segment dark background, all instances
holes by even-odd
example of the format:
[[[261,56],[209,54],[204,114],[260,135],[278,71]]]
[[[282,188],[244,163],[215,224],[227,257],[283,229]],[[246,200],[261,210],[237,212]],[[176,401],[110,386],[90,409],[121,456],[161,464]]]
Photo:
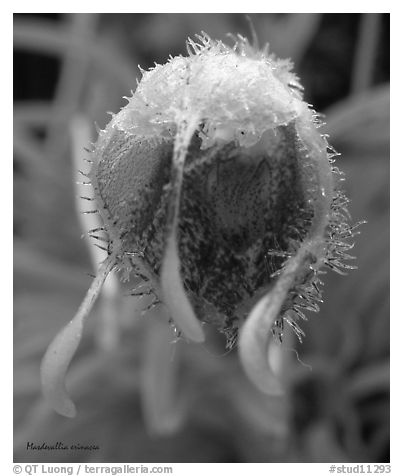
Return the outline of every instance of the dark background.
[[[80,412],[75,420],[68,420],[51,412],[40,397],[39,362],[52,337],[74,314],[90,282],[91,256],[83,239],[75,203],[74,121],[78,118],[90,126],[88,141],[96,139],[94,123],[104,128],[109,119],[107,111],[117,112],[140,76],[137,64],[146,69],[155,62],[164,63],[169,55],[186,54],[185,39],[203,30],[212,37],[230,42],[228,32],[250,37],[249,24],[244,14],[20,14],[14,16],[14,172],[14,381],[15,461],[182,462],[387,462],[389,456],[389,14],[250,14],[261,45],[268,41],[271,51],[282,57],[290,57],[305,89],[305,100],[324,115],[330,143],[342,154],[337,164],[346,174],[345,188],[350,199],[353,220],[367,219],[354,249],[359,269],[346,276],[326,275],[325,300],[318,315],[311,315],[304,329],[307,335],[303,344],[293,343],[301,361],[313,367],[311,371],[298,361],[295,353],[284,348],[281,362],[288,395],[280,399],[266,398],[248,384],[240,368],[236,351],[224,355],[223,342],[212,333],[205,347],[177,344],[173,374],[169,365],[161,367],[159,350],[169,335],[155,316],[139,317],[138,305],[117,293],[94,309],[80,349],[72,364],[68,385]],[[147,375],[158,375],[152,387],[167,402],[165,414],[180,415],[180,422],[164,428],[154,421],[147,402]],[[98,444],[99,451],[26,451],[26,442]],[[110,332],[97,321],[98,314],[115,314],[119,308],[118,340],[106,350],[100,335]],[[162,391],[157,382],[170,374],[172,389]]]

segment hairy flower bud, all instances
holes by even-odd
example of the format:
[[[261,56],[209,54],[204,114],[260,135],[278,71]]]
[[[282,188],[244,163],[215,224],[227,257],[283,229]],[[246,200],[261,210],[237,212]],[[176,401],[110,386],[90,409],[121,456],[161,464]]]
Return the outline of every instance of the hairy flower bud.
[[[133,95],[100,135],[92,153],[94,163],[89,175],[108,241],[108,256],[76,317],[51,345],[43,360],[42,377],[45,394],[58,412],[72,417],[76,411],[64,388],[64,374],[77,346],[83,320],[109,271],[115,267],[128,269],[143,279],[158,304],[166,306],[172,320],[185,338],[199,342],[204,341],[203,322],[212,323],[227,336],[229,348],[238,340],[241,361],[250,379],[264,392],[276,395],[282,391],[267,361],[267,348],[271,334],[281,342],[284,322],[290,324],[300,340],[303,332],[297,321],[305,318],[305,310],[317,311],[321,297],[319,271],[323,264],[341,273],[350,268],[343,260],[353,258],[345,253],[353,246],[344,240],[355,234],[348,224],[347,200],[337,186],[339,171],[331,165],[334,153],[318,130],[319,122],[316,114],[302,98],[302,88],[289,63],[250,46],[246,39],[240,38],[233,49],[202,35],[198,44],[188,40],[189,56],[170,58],[169,62],[146,72]]]

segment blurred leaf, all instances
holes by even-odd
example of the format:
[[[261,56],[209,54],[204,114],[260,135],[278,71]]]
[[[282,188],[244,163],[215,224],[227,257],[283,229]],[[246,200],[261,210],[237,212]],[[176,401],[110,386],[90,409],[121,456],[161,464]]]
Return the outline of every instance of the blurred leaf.
[[[329,423],[325,422],[314,426],[308,430],[306,444],[309,457],[308,461],[318,463],[328,463],[349,462],[350,460],[336,440],[334,430]]]
[[[59,260],[51,259],[45,254],[34,249],[25,242],[21,240],[14,240],[14,283],[16,292],[20,292],[28,289],[33,292],[40,293],[52,293],[56,290],[62,293],[68,293],[70,289],[84,293],[90,281],[89,277],[85,275],[84,268],[75,267]]]
[[[290,58],[296,66],[300,63],[316,33],[321,19],[321,13],[293,13],[281,16],[272,14],[260,15],[252,15],[251,17],[255,25],[261,43],[269,42],[270,51],[274,53],[281,58]]]
[[[346,390],[352,398],[358,399],[369,395],[375,393],[375,394],[384,392],[388,394],[390,379],[390,367],[389,362],[380,362],[361,369],[352,376],[352,381]]]
[[[179,386],[178,369],[182,355],[180,347],[175,348],[172,342],[174,334],[168,323],[167,315],[163,312],[152,312],[147,317],[147,328],[145,336],[146,340],[144,348],[143,362],[141,376],[141,399],[144,418],[151,435],[166,435],[174,434],[182,426],[186,416],[186,411],[185,407],[186,401]]]
[[[326,111],[326,125],[323,129],[330,134],[332,144],[338,149],[360,150],[362,152],[370,153],[389,150],[390,130],[390,91],[389,84],[384,84],[358,95],[349,97],[344,100],[339,102]]]
[[[19,19],[14,21],[14,47],[26,50],[57,55],[64,54],[67,49],[72,48],[78,57],[87,56],[92,60],[95,60],[111,76],[111,80],[119,80],[126,91],[130,91],[135,85],[135,79],[138,75],[137,71],[131,66],[131,63],[124,58],[119,51],[112,49],[110,45],[99,38],[95,41],[88,41],[84,38],[70,35],[69,27],[60,25],[48,20],[38,19],[23,20]]]

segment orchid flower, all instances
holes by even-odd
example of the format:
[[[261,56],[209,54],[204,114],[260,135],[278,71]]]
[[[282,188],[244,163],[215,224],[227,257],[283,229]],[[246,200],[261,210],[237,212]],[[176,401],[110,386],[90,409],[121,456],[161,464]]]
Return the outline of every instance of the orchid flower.
[[[143,76],[127,105],[113,117],[92,148],[89,178],[103,226],[89,233],[104,241],[108,254],[75,317],[56,337],[45,354],[41,368],[44,395],[58,413],[71,417],[77,412],[66,390],[64,380],[67,369],[80,341],[83,325],[107,275],[114,269],[124,270],[124,276],[136,276],[141,282],[132,294],[154,296],[151,306],[164,306],[180,336],[189,341],[201,343],[205,339],[203,323],[210,323],[227,336],[227,347],[238,346],[240,359],[248,378],[267,395],[280,395],[283,389],[267,358],[271,342],[283,342],[284,324],[291,326],[300,340],[304,334],[300,324],[307,311],[317,312],[322,298],[320,274],[328,267],[341,274],[355,267],[345,262],[354,258],[346,252],[354,246],[349,240],[358,232],[349,223],[348,200],[339,187],[342,174],[333,164],[336,153],[319,130],[321,123],[318,115],[303,99],[303,89],[289,62],[278,59],[265,48],[260,50],[238,35],[232,48],[203,34],[187,42],[189,56],[170,57],[167,63],[142,72]]]

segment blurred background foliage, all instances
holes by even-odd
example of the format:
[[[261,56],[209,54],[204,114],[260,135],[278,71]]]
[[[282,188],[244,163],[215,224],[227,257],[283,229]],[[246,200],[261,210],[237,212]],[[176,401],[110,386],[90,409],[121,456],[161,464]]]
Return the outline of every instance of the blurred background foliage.
[[[185,39],[203,30],[212,37],[228,41],[227,32],[250,36],[249,24],[244,14],[20,14],[14,16],[14,324],[14,440],[16,461],[171,462],[385,462],[389,460],[389,14],[250,14],[261,45],[267,42],[278,57],[290,57],[305,88],[306,100],[327,117],[323,132],[330,133],[330,142],[341,154],[337,164],[346,174],[345,188],[351,200],[352,220],[367,219],[355,247],[359,269],[346,276],[326,274],[325,301],[318,315],[311,315],[304,328],[307,335],[302,346],[294,341],[278,351],[287,396],[280,398],[265,398],[247,382],[239,365],[236,351],[225,354],[223,340],[211,330],[206,345],[172,344],[172,333],[157,313],[141,314],[142,302],[125,296],[112,281],[93,311],[82,344],[69,372],[68,386],[80,412],[73,421],[54,414],[41,399],[38,365],[53,336],[74,314],[89,285],[96,256],[80,237],[86,224],[77,212],[76,170],[85,154],[83,148],[96,138],[95,122],[103,129],[109,119],[107,111],[118,112],[139,77],[138,63],[145,69],[171,55],[186,54]],[[26,451],[28,441],[36,443],[95,444],[101,448],[96,451]]]

